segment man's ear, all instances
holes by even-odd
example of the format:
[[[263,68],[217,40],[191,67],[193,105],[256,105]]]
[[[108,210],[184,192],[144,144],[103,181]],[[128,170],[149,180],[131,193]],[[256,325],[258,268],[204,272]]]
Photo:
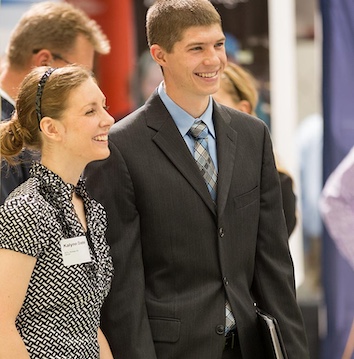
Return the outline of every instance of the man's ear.
[[[42,49],[37,53],[32,55],[32,64],[34,67],[43,66],[50,66],[51,62],[52,64],[53,59],[52,55],[50,51],[46,49]]]
[[[164,66],[165,62],[165,55],[166,51],[160,46],[156,44],[155,44],[150,47],[150,53],[152,57],[160,66]]]
[[[39,125],[42,132],[47,138],[53,141],[57,142],[61,140],[62,136],[60,129],[60,121],[55,120],[52,118],[47,116],[42,118]]]

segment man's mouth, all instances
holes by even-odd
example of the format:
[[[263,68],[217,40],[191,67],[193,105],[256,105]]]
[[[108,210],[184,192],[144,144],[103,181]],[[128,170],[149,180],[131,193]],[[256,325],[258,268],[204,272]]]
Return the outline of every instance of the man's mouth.
[[[204,78],[212,78],[216,76],[218,72],[211,72],[209,73],[196,73],[197,76]]]
[[[93,138],[95,141],[108,141],[108,135],[100,135]]]

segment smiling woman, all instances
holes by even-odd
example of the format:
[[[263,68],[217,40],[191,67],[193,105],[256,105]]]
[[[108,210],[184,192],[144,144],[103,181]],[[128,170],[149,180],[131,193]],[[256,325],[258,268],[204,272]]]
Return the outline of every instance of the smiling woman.
[[[25,79],[22,85],[22,89],[18,96],[17,109],[11,121],[3,124],[1,128],[1,137],[2,157],[13,164],[17,160],[16,155],[18,155],[24,146],[41,152],[41,163],[48,166],[54,170],[58,166],[67,168],[67,173],[60,173],[68,182],[72,181],[76,183],[85,166],[91,161],[106,158],[109,154],[107,138],[108,131],[114,120],[106,111],[106,99],[90,72],[79,66],[67,66],[69,67],[55,69],[47,67],[43,67],[33,71]],[[100,142],[100,147],[93,147],[94,142]],[[68,162],[63,166],[62,161]],[[82,146],[79,151],[78,146]],[[70,164],[74,161],[74,165]]]
[[[84,182],[80,177],[86,165],[92,161],[109,157],[108,132],[115,120],[107,113],[105,97],[97,85],[90,71],[80,66],[68,66],[63,68],[38,67],[28,74],[21,86],[16,105],[16,111],[11,120],[0,125],[0,138],[2,157],[10,163],[16,163],[19,154],[24,147],[39,151],[41,155],[40,163],[34,162],[31,169],[31,177],[12,192],[0,209],[0,357],[15,358],[71,357],[80,358],[113,358],[109,346],[99,327],[99,312],[104,299],[109,292],[113,269],[109,249],[105,239],[106,217],[103,207],[87,195]],[[37,345],[40,339],[43,345]]]
[[[41,120],[40,127],[48,133],[48,141],[50,146],[45,146],[42,151],[42,163],[50,162],[51,168],[55,168],[62,159],[70,161],[71,165],[66,164],[68,180],[71,180],[70,176],[79,176],[87,164],[94,160],[101,160],[109,156],[108,141],[108,131],[113,122],[112,118],[107,112],[106,99],[93,78],[90,76],[73,91],[70,91],[65,108],[58,118],[52,118],[50,110],[43,112],[44,117]],[[60,151],[55,150],[59,145]]]

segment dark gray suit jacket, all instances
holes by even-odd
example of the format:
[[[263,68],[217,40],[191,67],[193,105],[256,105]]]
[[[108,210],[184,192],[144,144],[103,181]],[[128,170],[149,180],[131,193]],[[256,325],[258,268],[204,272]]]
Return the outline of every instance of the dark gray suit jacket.
[[[301,315],[295,299],[293,268],[287,242],[287,233],[282,207],[279,179],[274,163],[270,138],[267,128],[262,122],[242,113],[214,104],[213,118],[217,137],[218,175],[218,196],[216,209],[195,162],[169,113],[155,92],[143,107],[114,125],[110,133],[110,157],[89,166],[87,170],[89,192],[104,205],[107,211],[109,224],[107,236],[112,252],[115,268],[115,277],[110,294],[103,310],[102,327],[116,357],[126,359],[221,359],[224,344],[225,294],[229,299],[236,319],[243,356],[247,359],[264,358],[254,303],[277,318],[283,334],[290,359],[309,358]]]

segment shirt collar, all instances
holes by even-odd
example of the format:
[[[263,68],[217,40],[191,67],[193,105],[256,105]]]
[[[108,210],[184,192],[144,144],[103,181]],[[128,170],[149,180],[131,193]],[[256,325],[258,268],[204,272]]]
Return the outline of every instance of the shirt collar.
[[[161,82],[158,88],[158,93],[162,101],[171,115],[183,138],[187,134],[190,128],[194,122],[201,120],[207,125],[209,133],[215,138],[215,131],[214,124],[212,119],[213,107],[213,101],[210,95],[208,107],[205,112],[199,118],[195,118],[189,114],[174,102],[167,94],[164,88],[164,82]]]

